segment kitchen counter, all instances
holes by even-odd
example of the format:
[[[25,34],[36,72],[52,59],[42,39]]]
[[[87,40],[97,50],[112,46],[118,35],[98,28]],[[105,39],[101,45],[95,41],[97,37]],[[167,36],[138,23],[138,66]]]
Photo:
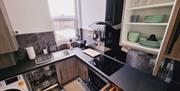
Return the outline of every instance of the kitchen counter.
[[[58,55],[61,57],[57,57],[53,58],[53,60],[46,62],[42,64],[38,64],[38,66],[35,62],[35,60],[29,60],[27,59],[22,61],[18,61],[18,63],[14,66],[2,69],[0,69],[0,81],[14,76],[28,72],[39,68],[44,67],[48,65],[50,65],[63,60],[64,59],[68,58],[69,57],[75,56],[78,57],[86,63],[89,63],[87,62],[91,60],[94,59],[89,56],[85,54],[84,54],[80,48],[75,48],[71,50],[69,50],[69,52],[70,54],[65,56],[61,56],[62,52],[61,51],[52,53],[54,55]]]
[[[166,91],[166,90],[168,86],[169,85],[155,77],[151,76],[150,74],[146,74],[131,67],[127,65],[125,66],[112,75],[111,75],[109,79],[114,83],[125,90],[126,91]]]
[[[17,65],[7,68],[3,69],[0,70],[0,80],[2,80],[11,77],[28,72],[29,71],[49,65],[53,64],[69,57],[75,56],[79,58],[91,68],[103,76],[107,79],[121,88],[125,91],[166,91],[167,85],[167,84],[152,76],[139,71],[127,65],[126,65],[120,69],[110,76],[108,76],[102,72],[90,63],[89,61],[93,60],[93,58],[83,53],[81,49],[79,48],[75,48],[71,50],[69,50],[70,55],[60,57],[56,57],[52,60],[48,62],[42,64],[36,65],[35,61],[29,60],[25,60],[18,63],[17,64]],[[53,53],[54,55],[58,55],[62,53],[60,52],[62,51]]]

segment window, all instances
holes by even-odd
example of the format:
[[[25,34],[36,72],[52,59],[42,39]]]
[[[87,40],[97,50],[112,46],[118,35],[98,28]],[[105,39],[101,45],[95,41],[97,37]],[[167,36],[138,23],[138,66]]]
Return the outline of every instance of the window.
[[[69,39],[71,39],[76,38],[78,19],[76,17],[77,13],[76,15],[76,9],[79,9],[77,8],[76,7],[75,2],[77,1],[73,0],[48,0],[49,8],[52,21],[53,25],[53,26],[55,33],[56,42],[57,44],[60,43],[69,41]]]

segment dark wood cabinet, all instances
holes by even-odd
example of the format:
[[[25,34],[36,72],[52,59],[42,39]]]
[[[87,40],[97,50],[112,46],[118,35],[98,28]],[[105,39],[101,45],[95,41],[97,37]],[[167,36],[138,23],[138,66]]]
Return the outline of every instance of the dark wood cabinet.
[[[62,84],[62,85],[67,83],[75,78],[79,76],[81,79],[87,81],[88,79],[88,67],[83,63],[82,63],[80,59],[76,57],[69,57],[71,58],[63,59],[65,60],[59,62],[55,64],[58,77],[59,83]]]
[[[78,69],[77,60],[76,62],[74,57],[70,57],[72,58],[68,58],[55,64],[56,65],[56,69],[58,77],[59,82],[60,84],[64,84],[72,80],[77,77],[78,77]]]
[[[79,60],[78,63],[78,72],[81,79],[85,81],[88,81],[88,66],[82,62],[81,63],[80,59],[76,59]]]

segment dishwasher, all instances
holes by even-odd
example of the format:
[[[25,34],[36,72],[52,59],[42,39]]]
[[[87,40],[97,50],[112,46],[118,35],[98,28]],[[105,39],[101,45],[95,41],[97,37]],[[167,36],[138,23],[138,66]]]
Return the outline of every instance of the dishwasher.
[[[57,77],[56,70],[54,65],[48,65],[50,66],[46,66],[42,68],[36,69],[27,73],[25,73],[25,75],[31,87],[32,91],[60,91],[62,89],[58,82]]]

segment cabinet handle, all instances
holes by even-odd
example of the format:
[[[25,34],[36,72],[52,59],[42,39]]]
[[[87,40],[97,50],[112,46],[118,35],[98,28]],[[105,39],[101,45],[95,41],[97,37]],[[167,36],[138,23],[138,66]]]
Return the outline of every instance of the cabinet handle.
[[[86,71],[84,72],[85,74],[85,81],[86,79]]]
[[[63,80],[61,68],[60,71],[61,80]]]

